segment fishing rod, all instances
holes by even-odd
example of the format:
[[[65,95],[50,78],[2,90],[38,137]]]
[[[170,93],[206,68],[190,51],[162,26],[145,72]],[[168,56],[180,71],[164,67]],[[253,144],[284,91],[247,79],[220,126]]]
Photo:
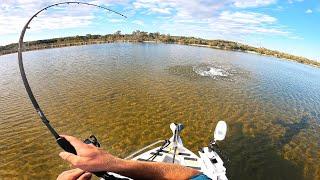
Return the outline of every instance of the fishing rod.
[[[116,14],[121,16],[125,18],[127,18],[126,16],[118,12],[102,6],[94,4],[83,2],[73,1],[69,1],[67,2],[63,2],[50,5],[45,7],[34,14],[27,22],[21,32],[18,45],[18,57],[19,67],[22,79],[23,82],[28,95],[32,103],[34,108],[42,121],[56,140],[57,144],[64,150],[70,153],[72,153],[76,155],[77,153],[74,147],[63,137],[59,135],[55,129],[51,126],[50,122],[40,107],[34,95],[30,86],[24,69],[22,53],[23,51],[23,47],[24,41],[23,43],[24,36],[27,30],[27,29],[31,29],[29,25],[33,19],[37,17],[37,15],[44,11],[48,10],[50,8],[61,5],[69,5],[71,4],[84,5],[96,7]],[[111,175],[110,175],[106,172],[96,172],[92,173],[99,177],[106,179],[118,179]],[[100,145],[96,138],[92,135],[92,136],[84,141],[85,143],[90,144],[90,143],[95,145],[99,147]]]

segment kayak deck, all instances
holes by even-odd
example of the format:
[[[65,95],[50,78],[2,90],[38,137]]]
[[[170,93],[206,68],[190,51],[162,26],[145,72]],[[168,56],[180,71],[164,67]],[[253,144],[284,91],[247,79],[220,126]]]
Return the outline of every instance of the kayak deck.
[[[159,152],[158,152],[161,147],[157,147],[137,156],[133,158],[133,160],[144,161],[152,162],[156,162],[173,163],[174,149],[170,147],[165,148]],[[199,157],[189,150],[183,147],[179,147],[176,151],[175,159],[173,164],[177,164],[195,169],[201,171],[201,165],[200,163],[201,161]]]
[[[200,157],[194,153],[183,146],[178,147],[174,156],[174,149],[171,142],[168,147],[162,149],[162,146],[157,147],[135,156],[131,159],[133,160],[149,162],[154,162],[173,163],[173,156],[175,159],[173,164],[178,164],[187,167],[195,169],[205,174],[210,178],[216,180],[227,180],[226,173],[226,169],[223,165],[223,161],[220,157],[216,152],[211,150],[207,147],[202,148],[199,152]]]
[[[217,149],[213,148],[213,145],[216,145],[215,141],[211,142],[209,147],[205,147],[201,148],[199,152],[199,156],[194,153],[185,147],[182,142],[181,138],[179,135],[183,128],[183,124],[177,124],[173,123],[169,126],[172,131],[173,135],[170,139],[162,141],[158,141],[147,146],[133,153],[124,159],[134,160],[148,162],[152,163],[153,162],[172,163],[191,168],[195,169],[203,173],[213,180],[227,180],[226,173],[226,169],[224,166],[224,162],[216,151]],[[215,131],[215,138],[218,138],[220,140],[224,139],[224,136],[221,136],[220,131]],[[218,130],[222,129],[220,124]],[[157,145],[163,142],[162,146]],[[158,146],[153,149],[156,145]]]

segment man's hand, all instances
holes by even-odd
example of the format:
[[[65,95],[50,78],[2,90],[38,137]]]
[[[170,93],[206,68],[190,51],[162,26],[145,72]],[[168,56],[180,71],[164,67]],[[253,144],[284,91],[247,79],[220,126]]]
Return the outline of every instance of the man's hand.
[[[92,174],[88,172],[86,172],[80,169],[73,169],[71,170],[65,171],[60,174],[57,178],[57,180],[90,180],[92,176]]]
[[[63,137],[67,140],[73,145],[77,152],[77,155],[71,154],[73,153],[63,152],[59,153],[59,156],[63,159],[67,161],[75,167],[83,170],[91,172],[106,171],[111,171],[111,172],[115,170],[115,165],[119,163],[122,160],[118,158],[111,155],[111,154],[107,153],[101,149],[98,148],[91,144],[86,144],[74,137],[70,136],[65,136],[65,135],[61,137]]]
[[[144,162],[132,160],[123,160],[116,157],[98,148],[91,144],[86,144],[76,138],[69,136],[62,136],[67,140],[74,146],[77,152],[77,156],[71,153],[66,152],[62,152],[59,154],[61,158],[67,161],[77,168],[90,172],[94,172],[103,171],[112,172],[128,177],[135,179],[188,179],[193,176],[199,173],[199,171],[186,167],[181,166],[176,164],[171,164],[155,162]],[[71,179],[75,176],[71,176],[70,175]]]

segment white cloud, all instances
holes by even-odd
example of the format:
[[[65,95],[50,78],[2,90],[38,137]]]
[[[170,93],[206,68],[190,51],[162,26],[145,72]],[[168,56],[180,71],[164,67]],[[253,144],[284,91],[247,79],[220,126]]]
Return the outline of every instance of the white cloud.
[[[198,36],[211,39],[223,39],[237,41],[246,43],[246,39],[249,37],[273,37],[278,36],[293,39],[301,39],[300,37],[296,36],[287,28],[279,24],[278,20],[276,18],[266,14],[246,11],[238,11],[234,12],[226,10],[222,12],[215,16],[208,18],[184,17],[185,18],[178,17],[174,17],[170,20],[165,23],[161,24],[160,31],[166,33],[171,31],[167,30],[174,30],[176,35],[191,35]]]
[[[162,6],[162,8],[169,8],[173,9],[169,19],[165,22],[160,20],[157,24],[161,24],[161,31],[166,31],[169,29],[174,30],[181,35],[183,31],[185,35],[196,34],[202,34],[205,32],[215,37],[222,35],[235,37],[253,34],[286,36],[287,37],[291,34],[285,27],[281,26],[276,18],[266,14],[246,11],[235,11],[233,6],[238,6],[237,8],[264,6],[275,3],[275,0],[255,1],[250,0],[248,1],[233,0],[219,1],[198,1],[168,0],[137,0],[134,4],[136,9],[143,9],[153,13],[152,8]]]
[[[268,15],[259,13],[247,12],[235,12],[233,13],[229,11],[225,11],[220,14],[219,19],[231,22],[235,22],[245,24],[259,24],[266,23],[271,24],[269,23],[274,23],[278,20],[277,19]]]
[[[304,12],[308,14],[310,14],[314,12],[310,9],[308,9]]]
[[[303,2],[305,0],[288,0],[288,3],[291,4],[295,2]]]
[[[124,22],[124,19],[117,19],[111,18],[113,19],[109,19],[110,22],[115,23],[120,23]]]
[[[171,12],[170,13],[171,9],[172,8],[160,8],[154,7],[150,9],[152,12],[166,14],[170,14]]]
[[[276,18],[264,13],[258,13],[247,10],[243,12],[243,8],[250,8],[274,4],[277,0],[249,0],[245,1],[235,0],[226,0],[222,1],[208,0],[122,0],[118,1],[114,0],[92,0],[87,2],[102,4],[108,6],[112,6],[119,3],[124,6],[126,10],[125,14],[135,18],[135,13],[154,15],[153,22],[161,32],[174,32],[181,33],[185,32],[184,35],[196,35],[211,34],[211,37],[232,38],[244,37],[252,34],[257,35],[274,35],[287,37],[294,36],[286,27],[281,26]],[[75,5],[71,8],[66,6],[61,7],[57,7],[42,14],[32,22],[30,31],[40,31],[46,29],[61,29],[83,27],[89,26],[96,18],[94,8],[82,6],[80,8]],[[47,5],[59,1],[57,0],[46,0],[42,1],[32,0],[0,0],[0,35],[13,34],[18,34],[26,21],[35,11]],[[108,14],[108,21],[115,23],[120,23],[124,21],[120,18],[112,16]],[[146,26],[142,18],[136,19],[130,22],[140,26]]]
[[[64,29],[81,27],[85,27],[91,24],[91,23],[95,18],[94,14],[98,9],[94,7],[79,5],[61,5],[49,9],[41,13],[32,21],[30,25],[31,29],[27,31],[38,31],[45,30]],[[33,0],[1,0],[0,7],[0,35],[19,34],[24,25],[31,16],[37,11],[48,5],[59,2],[58,0],[47,0],[43,1]],[[104,0],[105,3],[110,2],[114,2],[111,0]],[[127,1],[123,0],[121,2],[125,3]]]
[[[32,32],[47,29],[47,30],[62,29],[74,28],[79,27],[83,27],[89,25],[91,21],[91,20],[95,17],[91,16],[71,17],[73,16],[64,17],[59,15],[55,15],[57,16],[48,17],[44,17],[44,16],[37,18],[32,22],[30,31]],[[27,20],[26,18],[22,18],[18,16],[4,17],[0,15],[0,35],[15,34],[20,33],[24,24],[25,24]],[[5,21],[1,20],[5,19]]]
[[[218,9],[219,10],[225,7],[227,6],[225,5],[231,4],[231,0],[222,1],[200,0],[136,0],[133,4],[134,8],[141,10],[141,9],[146,11],[150,13],[158,14],[160,10],[164,14],[174,13],[181,17],[209,17],[216,13]]]
[[[144,25],[144,21],[140,20],[135,20],[131,22],[134,24],[136,24],[142,26]]]
[[[239,34],[248,35],[252,34],[271,35],[286,35],[290,33],[277,25],[277,19],[271,16],[265,14],[249,12],[237,12],[223,11],[218,17],[218,18],[213,20],[210,25],[213,29],[214,27],[216,31],[219,31],[224,34]]]
[[[145,9],[150,13],[170,14],[171,12],[170,2],[169,4],[165,2],[161,2],[156,0],[155,1],[141,0],[136,0],[138,1],[134,2],[133,3],[134,8],[139,9]]]
[[[234,5],[236,7],[241,8],[258,7],[262,6],[266,6],[276,3],[276,0],[235,0]]]
[[[148,14],[153,14],[158,15],[159,18],[155,19],[153,23],[158,25],[159,31],[168,33],[169,32],[181,35],[203,35],[209,38],[219,38],[233,40],[237,40],[240,38],[244,39],[250,35],[263,36],[280,36],[288,38],[292,37],[297,39],[298,36],[296,36],[285,27],[280,24],[276,18],[264,13],[259,13],[247,11],[238,11],[244,8],[251,8],[271,5],[276,3],[277,0],[247,0],[245,1],[235,0],[215,1],[209,0],[136,0],[133,4],[134,8],[145,11]],[[165,8],[170,9],[170,14],[165,14],[164,16],[154,10],[156,8],[166,9]],[[166,21],[163,21],[163,17],[166,17]]]

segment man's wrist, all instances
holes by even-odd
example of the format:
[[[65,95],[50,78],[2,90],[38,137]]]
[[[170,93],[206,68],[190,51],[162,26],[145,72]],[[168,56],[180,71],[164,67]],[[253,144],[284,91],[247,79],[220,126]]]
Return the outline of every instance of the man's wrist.
[[[110,160],[110,155],[108,154],[105,159],[107,162],[105,166],[105,171],[110,172],[118,173],[122,171],[126,167],[127,161],[117,157],[115,157],[111,158],[114,160]]]
[[[132,170],[137,170],[137,166],[139,163],[138,161],[126,160],[118,158],[117,157],[117,162],[112,165],[111,166],[108,171],[110,172],[114,172],[114,173],[129,177],[132,173]]]

